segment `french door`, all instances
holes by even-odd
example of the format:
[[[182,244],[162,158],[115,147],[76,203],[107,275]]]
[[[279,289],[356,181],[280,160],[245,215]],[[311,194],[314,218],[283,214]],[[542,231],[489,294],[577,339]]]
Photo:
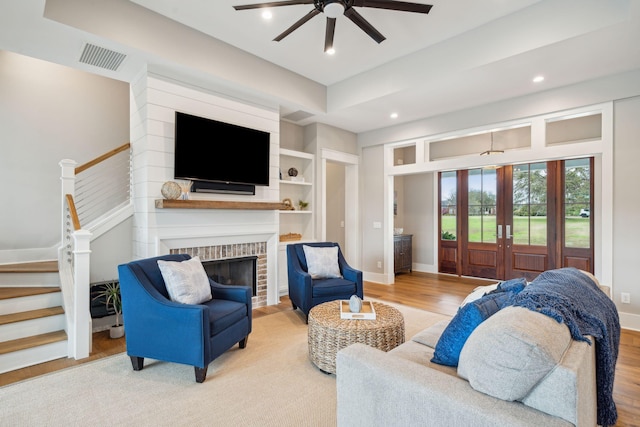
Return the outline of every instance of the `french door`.
[[[593,220],[591,216],[593,193],[593,160],[588,158],[505,166],[498,169],[477,169],[443,172],[439,176],[440,210],[439,224],[441,232],[439,251],[439,272],[502,280],[521,276],[531,280],[541,272],[549,269],[570,266],[593,272]]]

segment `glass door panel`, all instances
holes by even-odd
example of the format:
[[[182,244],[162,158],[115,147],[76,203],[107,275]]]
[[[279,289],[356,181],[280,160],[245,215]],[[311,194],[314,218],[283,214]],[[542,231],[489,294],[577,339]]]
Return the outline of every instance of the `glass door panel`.
[[[565,160],[564,177],[564,184],[565,198],[564,211],[565,247],[572,248],[590,248],[591,234],[591,188],[590,159]]]
[[[453,171],[442,173],[440,182],[441,188],[440,194],[441,204],[441,236],[442,240],[456,240],[457,233],[457,173]]]
[[[573,267],[587,271],[593,272],[593,223],[592,214],[593,192],[593,158],[584,158],[582,159],[573,159],[564,161],[563,174],[563,181],[564,203],[562,207],[563,215],[561,222],[561,230],[563,237],[562,258],[562,267]]]
[[[440,210],[439,223],[441,239],[440,237],[438,260],[440,272],[455,274],[460,274],[459,249],[457,238],[459,234],[459,204],[458,191],[459,180],[458,178],[459,172],[454,171],[440,173],[439,188]]]
[[[513,166],[513,177],[512,181],[513,189],[513,231],[513,244],[522,245],[534,245],[547,246],[547,170],[546,163],[536,163]]]
[[[496,231],[496,219],[497,179],[496,169],[475,169],[468,172],[468,192],[467,196],[468,204],[468,242],[496,243],[497,236]]]

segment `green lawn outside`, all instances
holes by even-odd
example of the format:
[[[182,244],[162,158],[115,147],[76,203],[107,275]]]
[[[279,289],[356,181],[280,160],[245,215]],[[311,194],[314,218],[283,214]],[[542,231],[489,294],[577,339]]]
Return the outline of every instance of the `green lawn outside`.
[[[515,216],[512,233],[515,244],[546,245],[547,222],[545,217],[533,217]],[[590,243],[589,226],[589,219],[578,217],[565,217],[566,243],[566,247],[588,248]],[[494,243],[496,240],[496,217],[488,215],[483,217],[479,216],[473,216],[469,217],[469,242],[479,242]],[[451,233],[457,236],[456,223],[456,216],[448,215],[442,215],[442,231]],[[484,228],[484,234],[481,234],[481,228]]]

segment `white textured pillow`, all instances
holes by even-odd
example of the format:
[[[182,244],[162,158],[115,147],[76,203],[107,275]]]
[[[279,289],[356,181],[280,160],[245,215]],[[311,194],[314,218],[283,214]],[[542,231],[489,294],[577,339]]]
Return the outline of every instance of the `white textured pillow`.
[[[324,247],[314,247],[303,244],[303,248],[307,262],[308,272],[313,279],[330,278],[342,278],[339,267],[338,260],[338,246]]]
[[[169,296],[172,301],[188,304],[199,304],[211,300],[212,298],[210,283],[200,259],[197,256],[181,262],[158,260],[158,265],[164,280]]]
[[[458,369],[458,375],[467,380],[474,389],[494,397],[508,401],[521,400],[559,363],[572,341],[568,327],[541,313],[522,307],[509,306],[499,311],[479,325],[468,338],[460,354]]]

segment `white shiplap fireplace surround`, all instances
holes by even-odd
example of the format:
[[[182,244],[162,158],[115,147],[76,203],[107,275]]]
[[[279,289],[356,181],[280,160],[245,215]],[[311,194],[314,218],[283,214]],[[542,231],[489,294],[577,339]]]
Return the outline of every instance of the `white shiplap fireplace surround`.
[[[131,86],[131,141],[133,153],[134,245],[134,258],[138,259],[179,252],[197,255],[203,260],[233,258],[248,255],[258,255],[258,293],[253,299],[253,307],[277,304],[279,299],[277,282],[279,217],[277,210],[223,209],[178,209],[156,208],[155,200],[162,198],[160,190],[164,182],[173,181],[174,137],[175,110],[187,113],[269,132],[271,136],[270,157],[270,186],[256,187],[256,194],[252,196],[242,195],[199,193],[190,193],[190,199],[256,202],[279,202],[278,172],[279,168],[279,115],[277,109],[219,96],[209,91],[144,72]],[[207,141],[203,137],[203,151],[194,155],[210,155],[206,147]],[[211,157],[212,168],[225,159]]]

